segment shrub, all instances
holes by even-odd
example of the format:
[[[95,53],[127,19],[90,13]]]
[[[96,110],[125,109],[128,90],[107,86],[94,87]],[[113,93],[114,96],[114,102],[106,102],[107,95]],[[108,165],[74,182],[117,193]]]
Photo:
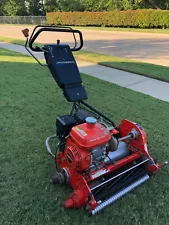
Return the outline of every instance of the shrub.
[[[49,24],[57,25],[84,26],[95,26],[116,27],[126,27],[147,28],[165,28],[169,27],[169,10],[159,10],[147,9],[149,10],[143,9],[145,10],[132,10],[122,11],[100,12],[53,12],[47,13],[47,20]]]

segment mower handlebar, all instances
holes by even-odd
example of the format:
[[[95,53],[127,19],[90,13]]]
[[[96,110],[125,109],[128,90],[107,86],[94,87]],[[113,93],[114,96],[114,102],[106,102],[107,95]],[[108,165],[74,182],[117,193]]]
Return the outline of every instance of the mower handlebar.
[[[75,45],[72,49],[71,47],[71,51],[79,51],[83,46],[83,38],[82,34],[79,30],[75,30],[71,28],[67,27],[51,26],[45,25],[47,26],[41,26],[39,25],[35,27],[32,33],[28,42],[28,44],[31,50],[37,52],[42,52],[43,50],[42,48],[38,47],[33,47],[33,44],[37,38],[40,34],[40,33],[45,32],[59,32],[68,33],[72,33],[75,41]],[[75,35],[76,33],[80,35],[79,36],[80,43],[79,47],[77,47],[77,43]],[[28,37],[28,34],[29,30],[27,29],[24,30],[22,31],[25,37]],[[26,30],[26,33],[25,31]]]

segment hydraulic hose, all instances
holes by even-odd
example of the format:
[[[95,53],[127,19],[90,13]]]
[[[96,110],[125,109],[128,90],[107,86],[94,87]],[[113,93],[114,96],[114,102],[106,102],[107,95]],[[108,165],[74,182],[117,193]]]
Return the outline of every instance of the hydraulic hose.
[[[53,154],[51,149],[49,145],[49,141],[52,139],[56,138],[56,135],[53,135],[47,138],[45,143],[46,145],[47,150],[50,155],[55,158],[55,155]]]

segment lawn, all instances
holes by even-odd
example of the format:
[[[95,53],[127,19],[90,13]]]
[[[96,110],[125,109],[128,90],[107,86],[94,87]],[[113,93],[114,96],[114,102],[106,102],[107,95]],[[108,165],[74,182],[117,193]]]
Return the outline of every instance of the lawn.
[[[159,80],[167,82],[169,82],[169,68],[164,66],[157,65],[131,60],[127,58],[118,57],[102,54],[100,54],[88,51],[80,50],[82,51],[76,52],[75,51],[74,56],[78,59],[79,59],[96,63],[100,65],[106,66],[111,68],[115,68],[121,70],[126,71],[153,78]],[[14,39],[15,38],[1,37],[0,35],[0,41],[4,41],[4,42],[16,44],[20,45],[24,45],[25,41],[24,40]],[[38,46],[42,46],[42,44],[38,43],[37,44]]]
[[[25,45],[25,41],[23,40],[13,38],[5,37],[0,36],[0,42],[6,41],[4,42],[8,43],[12,43],[20,45]]]
[[[103,27],[87,26],[70,26],[77,29],[97,30],[110,31],[115,31],[132,32],[149,33],[156,33],[169,34],[169,30],[168,28],[164,29],[150,28],[152,29],[136,28],[130,28],[114,27]],[[35,26],[35,23],[34,25],[30,24],[0,24],[0,26],[19,26],[23,25],[29,27]],[[39,25],[38,23],[37,25]]]
[[[153,64],[136,61],[125,58],[96,53],[88,51],[79,51],[74,54],[76,58],[80,58],[79,59],[88,61],[96,63],[100,65],[106,66],[108,67],[117,69],[125,71],[130,72],[148,77],[167,82],[169,82],[169,67],[162,66]]]
[[[116,31],[131,32],[149,33],[156,33],[169,34],[169,29],[152,29],[154,28],[150,29],[136,28],[124,28],[120,27],[122,28],[118,27],[102,27],[86,26],[87,27],[79,26],[75,26],[75,28],[80,29],[85,29],[96,30],[111,31]]]
[[[67,210],[63,209],[62,204],[71,190],[66,186],[53,187],[49,182],[50,178],[55,170],[55,166],[53,161],[47,153],[45,146],[45,138],[54,133],[55,133],[55,119],[58,114],[66,114],[70,105],[66,101],[49,72],[47,68],[40,67],[31,57],[26,56],[6,50],[0,49],[0,107],[1,111],[0,116],[0,141],[1,145],[0,158],[1,165],[0,178],[0,199],[1,225],[61,225],[96,225],[100,224],[111,225],[159,225],[168,224],[169,210],[169,198],[168,191],[169,187],[168,176],[169,168],[165,167],[155,176],[149,181],[113,205],[104,210],[100,214],[90,218],[83,209],[79,210]],[[118,124],[122,118],[127,118],[143,125],[147,133],[149,146],[151,154],[162,161],[169,159],[169,143],[168,138],[169,128],[168,124],[169,118],[169,104],[151,97],[112,84],[83,74],[83,80],[87,90],[90,103],[113,119]]]

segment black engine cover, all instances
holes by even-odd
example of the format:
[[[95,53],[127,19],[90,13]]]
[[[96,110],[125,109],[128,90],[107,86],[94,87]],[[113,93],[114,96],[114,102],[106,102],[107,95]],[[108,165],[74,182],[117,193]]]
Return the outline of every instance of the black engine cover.
[[[58,137],[67,137],[65,136],[69,135],[70,132],[72,127],[76,125],[77,125],[77,123],[75,119],[70,115],[65,115],[63,116],[57,117],[56,122],[56,133]]]

